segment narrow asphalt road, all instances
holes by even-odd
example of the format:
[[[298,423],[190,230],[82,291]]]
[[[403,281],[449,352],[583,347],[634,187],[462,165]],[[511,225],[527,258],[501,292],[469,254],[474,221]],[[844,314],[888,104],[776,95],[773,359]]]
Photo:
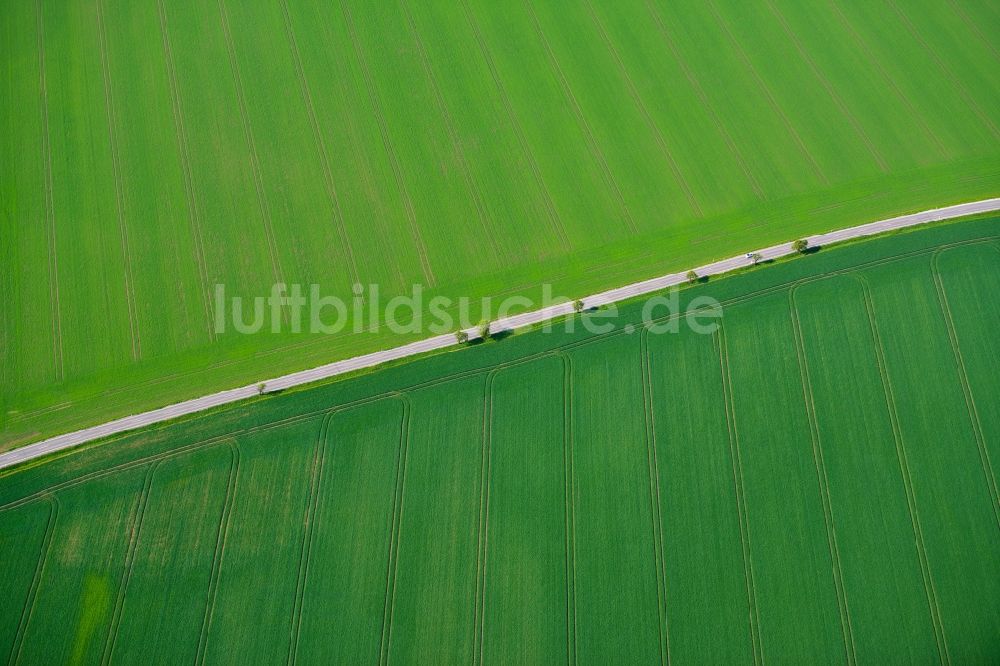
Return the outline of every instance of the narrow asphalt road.
[[[250,385],[204,396],[47,439],[0,455],[0,470],[90,441],[136,429],[256,396],[260,381]],[[398,347],[351,358],[264,381],[267,392],[290,388],[430,351],[446,348],[457,344],[453,334],[444,334]],[[941,220],[1000,210],[1000,197],[905,215],[808,237],[810,246],[820,246]],[[687,282],[687,271],[662,276],[592,295],[582,299],[587,307],[595,307],[663,290]],[[540,323],[573,312],[573,303],[564,303],[492,322],[492,330],[510,330]],[[695,272],[701,277],[721,274],[746,266],[751,262],[746,255],[740,255],[694,268]],[[754,251],[766,260],[794,254],[791,242]],[[466,331],[472,337],[478,336],[478,331],[471,329]]]

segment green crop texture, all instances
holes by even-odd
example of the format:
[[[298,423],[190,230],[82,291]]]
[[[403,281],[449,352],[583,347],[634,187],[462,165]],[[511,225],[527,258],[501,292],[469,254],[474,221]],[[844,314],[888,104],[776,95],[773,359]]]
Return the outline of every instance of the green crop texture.
[[[998,436],[1000,217],[945,224],[828,249],[681,290],[679,313],[644,322],[641,302],[574,316],[550,330],[538,330],[291,393],[275,395],[64,452],[0,473],[0,652],[14,664],[83,662],[428,663],[987,663],[997,658],[1000,614],[1000,507],[997,494]],[[687,307],[706,295],[722,304],[720,319]],[[602,334],[583,330],[583,317],[614,325]],[[720,324],[716,330],[698,331],[690,322]]]
[[[985,0],[876,0],[863,2],[599,0],[533,2],[528,0],[267,0],[262,2],[161,0],[0,0],[0,294],[0,450],[151,408],[412,341],[427,334],[347,330],[334,336],[282,330],[248,335],[217,328],[216,284],[245,299],[268,295],[273,283],[311,285],[351,303],[353,285],[377,284],[384,300],[423,285],[427,297],[539,296],[544,282],[568,299],[808,235],[895,215],[1000,195],[1000,12]],[[734,367],[747,382],[763,368]],[[988,405],[982,416],[996,428],[999,415]],[[958,275],[953,290],[976,289]],[[969,382],[990,381],[970,368]]]

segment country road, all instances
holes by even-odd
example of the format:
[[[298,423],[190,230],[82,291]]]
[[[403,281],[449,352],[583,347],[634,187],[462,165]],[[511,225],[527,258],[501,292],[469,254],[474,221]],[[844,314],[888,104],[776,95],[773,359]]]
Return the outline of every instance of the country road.
[[[33,459],[105,437],[125,432],[257,396],[259,381],[250,385],[208,395],[57,436],[10,451],[0,455],[0,469],[11,467]],[[298,386],[430,351],[443,349],[457,344],[454,334],[445,334],[397,347],[339,361],[264,381],[267,391],[274,391]],[[810,246],[822,246],[941,220],[1000,210],[1000,198],[990,198],[896,217],[808,237]],[[596,307],[663,290],[687,282],[687,270],[601,292],[582,299],[587,307]],[[568,302],[492,322],[492,330],[511,330],[540,323],[573,312],[573,304]],[[748,266],[750,261],[745,254],[693,268],[700,277],[717,275]],[[767,260],[793,254],[792,243],[788,242],[762,249],[747,249]],[[468,329],[470,337],[478,337],[478,330]]]

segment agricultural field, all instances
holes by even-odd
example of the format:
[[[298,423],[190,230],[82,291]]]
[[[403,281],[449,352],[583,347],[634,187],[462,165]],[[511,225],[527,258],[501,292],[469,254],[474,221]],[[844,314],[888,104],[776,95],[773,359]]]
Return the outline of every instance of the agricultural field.
[[[640,303],[623,304],[608,333],[539,329],[320,386],[278,395],[100,442],[0,472],[0,652],[13,664],[81,662],[700,664],[711,663],[994,663],[1000,656],[1000,520],[996,473],[1000,460],[1000,304],[1000,217],[939,225],[829,249],[683,289],[681,304],[709,295],[722,304],[717,330],[699,333],[680,320],[677,332],[658,332],[641,321]]]
[[[428,296],[537,295],[544,282],[569,299],[802,236],[908,212],[994,196],[1000,179],[1000,8],[985,0],[874,0],[867,2],[596,0],[550,2],[471,0],[265,0],[261,2],[156,0],[0,0],[0,361],[0,451],[119,416],[421,338],[382,329],[329,336],[282,331],[247,335],[218,330],[215,286],[245,297],[266,296],[274,283],[313,285],[350,302],[354,284],[377,284],[386,300],[423,284]],[[502,651],[509,637],[474,634],[476,649]],[[808,339],[810,321],[802,321],[802,345],[835,343]],[[485,613],[497,595],[515,592],[485,589]],[[601,619],[580,617],[580,629]]]

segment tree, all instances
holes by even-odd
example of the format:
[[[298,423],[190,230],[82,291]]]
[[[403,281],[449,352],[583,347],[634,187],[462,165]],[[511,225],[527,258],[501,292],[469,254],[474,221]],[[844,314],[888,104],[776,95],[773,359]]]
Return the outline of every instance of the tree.
[[[490,322],[486,321],[481,323],[479,327],[479,331],[480,337],[485,341],[491,338],[491,326]]]
[[[573,305],[574,311],[578,313],[582,312],[585,306],[583,300],[579,300],[574,301]]]
[[[792,243],[792,249],[797,252],[801,253],[805,253],[809,247],[808,241],[804,239],[798,239]]]
[[[460,330],[455,332],[456,341],[460,344],[466,343],[468,341],[469,337],[468,333],[463,330]]]
[[[758,253],[750,253],[749,257],[753,264],[756,265],[763,260],[763,256]]]
[[[260,395],[264,395],[266,391],[266,387],[265,383],[261,383],[257,386],[258,394]]]
[[[687,271],[686,277],[689,283],[694,284],[699,280],[699,275],[693,270]]]

